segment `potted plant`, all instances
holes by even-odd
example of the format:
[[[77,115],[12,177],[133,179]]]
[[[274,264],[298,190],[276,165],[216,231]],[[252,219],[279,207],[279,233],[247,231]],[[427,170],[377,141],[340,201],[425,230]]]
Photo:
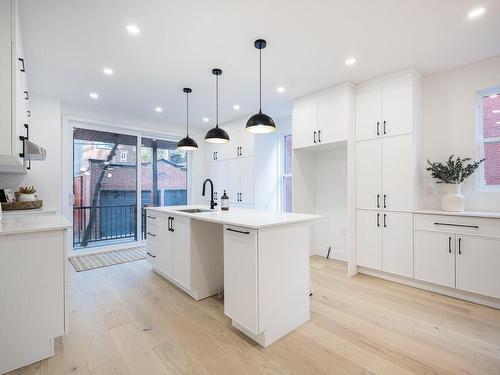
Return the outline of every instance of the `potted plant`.
[[[483,159],[470,163],[471,158],[462,158],[451,155],[445,163],[439,162],[431,162],[427,160],[429,166],[425,169],[431,172],[431,176],[436,179],[438,184],[443,184],[443,195],[441,199],[442,211],[451,211],[460,212],[465,210],[465,201],[464,197],[461,193],[461,188],[463,181],[473,174],[485,159]]]
[[[20,187],[18,191],[18,201],[25,202],[31,201],[35,201],[37,199],[35,195],[36,191],[36,190],[33,185],[32,187]]]

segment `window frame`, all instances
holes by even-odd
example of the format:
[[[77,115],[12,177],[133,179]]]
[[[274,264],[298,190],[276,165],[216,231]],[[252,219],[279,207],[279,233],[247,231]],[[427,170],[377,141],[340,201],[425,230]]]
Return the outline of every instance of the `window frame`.
[[[288,136],[292,137],[292,132],[284,132],[279,134],[280,138],[279,145],[279,208],[280,212],[290,212],[285,210],[286,206],[286,202],[285,201],[286,197],[285,190],[285,178],[289,178],[292,179],[293,173],[293,161],[292,164],[292,169],[291,173],[285,173],[285,138]],[[292,147],[292,160],[293,158],[293,145]],[[293,212],[293,203],[291,212]]]
[[[483,97],[500,93],[500,86],[496,86],[481,90],[476,92],[476,142],[477,156],[478,160],[484,159],[484,146],[488,143],[500,143],[500,137],[484,138],[483,119]],[[500,192],[500,185],[487,185],[485,179],[485,171],[486,163],[482,162],[478,170],[476,178],[478,192]]]

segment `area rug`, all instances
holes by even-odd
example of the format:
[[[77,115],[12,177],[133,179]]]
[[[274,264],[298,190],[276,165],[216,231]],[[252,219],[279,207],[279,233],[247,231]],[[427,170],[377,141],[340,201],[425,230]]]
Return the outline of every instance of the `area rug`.
[[[118,264],[140,260],[146,258],[146,250],[144,246],[138,247],[115,250],[99,253],[70,257],[69,260],[77,272],[89,270]]]

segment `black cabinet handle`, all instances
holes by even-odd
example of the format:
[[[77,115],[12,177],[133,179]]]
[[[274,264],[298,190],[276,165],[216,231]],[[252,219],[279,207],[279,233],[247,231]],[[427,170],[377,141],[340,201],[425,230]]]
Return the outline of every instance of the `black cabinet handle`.
[[[149,252],[147,252],[147,256],[148,255],[153,258],[155,258],[157,257]]]
[[[27,116],[28,118],[31,117],[31,112],[29,109],[27,112]]]
[[[383,217],[383,225],[385,229],[387,227],[386,222],[386,216],[388,215],[384,214]]]
[[[380,213],[377,213],[377,227],[380,227]]]
[[[26,136],[19,136],[19,139],[22,143],[22,151],[23,152],[19,153],[19,157],[24,158],[25,154],[25,140],[29,140],[29,126],[28,124],[24,124],[24,128],[26,129]],[[26,167],[29,171],[31,168],[31,161],[28,161],[27,167]]]
[[[28,91],[24,91],[25,99],[28,100],[29,100],[29,95]]]
[[[318,132],[314,131],[313,137],[314,143],[318,143],[316,141],[316,133]]]
[[[230,228],[226,228],[227,231],[235,232],[238,233],[245,234],[247,235],[251,233],[248,231],[242,231]]]
[[[321,130],[318,130],[318,142],[321,143]]]
[[[381,135],[380,134],[379,128],[380,124],[378,121],[376,124],[377,132],[377,136]]]
[[[385,136],[386,132],[386,122],[384,119],[383,124],[383,133]]]
[[[384,194],[383,197],[383,208],[387,208],[386,205],[386,194]]]
[[[156,235],[152,233],[148,232],[147,231],[147,235],[149,235],[155,237],[156,237]]]
[[[157,218],[149,215],[147,215],[147,218],[151,219],[155,219]]]
[[[451,245],[452,241],[452,237],[449,237],[448,246],[449,244],[448,249],[450,254],[452,252]]]
[[[25,72],[25,66],[24,59],[22,58],[18,58],[18,60],[20,63],[20,72]]]
[[[172,231],[172,217],[168,217],[168,226],[167,224],[168,231]]]
[[[174,232],[173,223],[175,218],[173,217],[171,217],[170,220],[170,227],[171,225],[170,231]]]
[[[458,250],[460,256],[461,254],[461,238],[458,238]]]
[[[377,194],[377,208],[380,208],[380,194]]]
[[[463,227],[468,228],[472,228],[477,229],[480,227],[476,225],[454,224],[450,223],[434,222],[434,225],[449,226]]]

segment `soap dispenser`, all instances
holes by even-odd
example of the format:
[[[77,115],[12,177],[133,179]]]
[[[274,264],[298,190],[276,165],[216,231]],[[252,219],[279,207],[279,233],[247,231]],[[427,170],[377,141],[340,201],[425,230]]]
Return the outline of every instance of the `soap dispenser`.
[[[223,196],[221,198],[221,210],[227,211],[228,209],[229,211],[229,198],[226,193],[226,190],[224,190]]]

